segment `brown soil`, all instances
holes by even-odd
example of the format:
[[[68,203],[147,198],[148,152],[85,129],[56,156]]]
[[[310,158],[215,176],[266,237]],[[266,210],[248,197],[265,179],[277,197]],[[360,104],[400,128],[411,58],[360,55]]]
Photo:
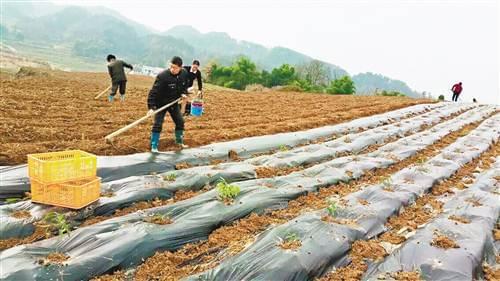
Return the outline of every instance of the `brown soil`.
[[[369,205],[369,202],[367,200],[363,199],[358,199],[358,202],[362,205],[366,205],[364,206]]]
[[[69,259],[69,257],[61,253],[56,252],[52,252],[54,253],[51,253],[44,259],[39,260],[39,264],[45,265],[56,264],[61,264],[65,262],[65,261]]]
[[[112,145],[103,141],[104,136],[142,117],[146,112],[145,104],[148,92],[153,83],[154,78],[135,75],[128,75],[127,100],[123,103],[118,102],[108,103],[105,96],[98,100],[94,100],[94,96],[108,86],[109,80],[107,73],[83,73],[51,71],[49,76],[32,76],[20,78],[2,76],[2,90],[0,94],[0,165],[9,165],[25,163],[27,154],[77,148],[100,155],[119,155],[149,151],[149,138],[152,121],[146,122],[116,138]],[[236,91],[223,91],[206,88],[204,115],[200,118],[189,117],[186,121],[185,141],[188,146],[195,147],[211,143],[261,135],[301,130],[340,123],[357,118],[385,112],[408,106],[432,101],[398,97],[332,95],[286,92],[258,92],[250,94]],[[166,119],[159,149],[163,151],[177,149],[172,137],[173,127],[172,121]],[[279,114],[276,114],[276,105],[279,105]]]
[[[430,244],[435,247],[446,249],[455,248],[460,248],[458,244],[456,244],[456,242],[452,240],[448,237],[443,235],[438,235],[434,237]]]
[[[191,168],[192,167],[189,163],[183,162],[184,163],[179,163],[175,165],[175,169],[178,170]]]
[[[186,200],[195,196],[199,194],[200,192],[193,191],[189,190],[185,191],[183,190],[179,190],[181,191],[177,191],[174,196],[174,202],[176,202]]]
[[[257,176],[257,178],[268,178],[287,175],[293,172],[302,170],[305,168],[301,166],[297,166],[295,167],[278,168],[270,167],[258,167],[255,169]]]
[[[173,223],[173,222],[169,217],[158,215],[154,215],[156,216],[151,216],[144,219],[144,221],[155,224],[163,225],[167,225]]]
[[[228,153],[228,158],[233,161],[237,161],[240,160],[240,157],[239,157],[237,152],[234,150],[230,150]]]
[[[496,241],[500,240],[500,229],[494,229],[493,234],[494,232],[494,237],[495,241]]]
[[[374,261],[378,261],[384,258],[387,254],[384,248],[375,240],[371,240],[367,241],[363,240],[358,240],[353,243],[350,255],[352,257],[354,256],[372,260]]]
[[[494,269],[487,265],[483,265],[484,276],[486,281],[496,281],[500,280],[500,267],[496,269]]]
[[[19,210],[21,211],[16,211],[11,214],[12,217],[20,219],[29,218],[31,217],[31,215],[29,211],[25,210]]]
[[[0,251],[4,249],[7,249],[19,245],[32,243],[50,237],[50,235],[45,229],[41,227],[35,226],[35,230],[33,234],[27,237],[23,238],[18,238],[0,239]]]
[[[122,281],[127,280],[126,277],[125,273],[122,271],[117,271],[112,275],[104,275],[90,279],[93,281]]]
[[[290,241],[283,241],[283,242],[279,244],[279,247],[286,250],[295,250],[299,249],[302,245],[300,240],[294,240]]]
[[[123,216],[137,211],[151,208],[165,205],[173,203],[175,199],[166,199],[164,200],[156,198],[155,200],[149,201],[143,201],[135,203],[128,207],[121,209],[116,210],[114,214],[109,216],[94,216],[87,219],[79,226],[81,227],[86,226],[98,223],[111,218],[116,217]]]
[[[330,272],[326,275],[318,280],[323,281],[334,281],[357,280],[361,280],[361,278],[367,269],[368,267],[366,263],[366,260],[378,261],[384,258],[388,254],[383,247],[379,245],[378,241],[374,240],[368,241],[362,240],[358,240],[353,243],[350,255],[351,262],[348,266],[344,267],[338,268],[334,271]]]
[[[420,273],[415,271],[410,272],[400,271],[401,272],[396,272],[392,274],[391,273],[391,277],[395,279],[397,281],[417,281],[422,280],[420,277]]]
[[[479,202],[479,200],[475,198],[474,198],[469,198],[464,201],[470,203],[475,207],[478,207],[483,205]]]
[[[349,266],[338,268],[334,271],[330,272],[327,275],[317,280],[322,281],[345,281],[360,280],[368,267],[362,259],[354,260]]]
[[[405,209],[402,213],[397,216],[391,217],[388,222],[387,225],[390,229],[397,230],[407,227],[414,231],[418,226],[427,222],[434,216],[442,211],[442,203],[438,201],[433,197],[429,195],[425,195],[425,196],[418,198],[416,202],[412,205]],[[426,207],[431,205],[432,209]]]
[[[112,197],[114,196],[114,192],[104,192],[103,194],[102,192],[100,196],[103,197]]]
[[[400,244],[406,241],[406,238],[392,231],[388,231],[388,232],[383,233],[380,238],[380,240],[386,242],[390,243],[395,244],[395,245]]]
[[[439,184],[433,187],[432,192],[433,195],[442,195],[447,193],[452,195],[451,187],[465,188],[463,181],[464,178],[469,178],[474,172],[477,168],[484,169],[490,168],[495,161],[496,156],[500,155],[500,141],[491,146],[489,150],[480,157],[475,159],[464,166],[455,174],[450,178]]]
[[[451,215],[453,216],[449,216],[448,219],[452,220],[465,224],[469,224],[470,222],[470,220],[464,217],[457,216],[455,215]]]
[[[339,218],[335,218],[329,215],[326,215],[322,217],[321,220],[325,222],[338,224],[345,225],[355,228],[359,228],[359,226],[356,222],[355,220]]]

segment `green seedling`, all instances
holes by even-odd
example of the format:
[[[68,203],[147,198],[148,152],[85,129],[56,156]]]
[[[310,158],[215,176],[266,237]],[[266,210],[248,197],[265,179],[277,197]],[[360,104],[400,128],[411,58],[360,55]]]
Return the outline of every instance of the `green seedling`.
[[[428,171],[428,170],[424,165],[427,161],[427,159],[425,158],[420,158],[422,159],[418,159],[416,163],[417,163],[417,171],[425,173],[429,172]]]
[[[335,217],[337,215],[338,209],[337,202],[335,201],[329,201],[329,204],[327,208],[327,212],[328,212],[330,216]]]
[[[286,242],[290,242],[299,241],[300,240],[299,236],[295,233],[294,232],[290,232],[285,235],[285,240]]]
[[[392,185],[392,178],[388,177],[384,177],[381,181],[381,183],[384,187],[385,188],[390,188]]]
[[[281,145],[280,144],[279,149],[281,152],[285,152],[289,150],[289,148],[285,145]]]
[[[424,158],[420,158],[416,161],[417,165],[421,165],[420,166],[425,164],[427,162],[427,158],[425,156]]]
[[[224,178],[221,178],[217,184],[216,187],[218,193],[218,197],[222,200],[231,200],[238,196],[240,192],[240,188],[238,186],[229,184]]]
[[[58,230],[58,235],[62,235],[66,233],[70,234],[71,228],[64,215],[56,212],[49,212],[44,216],[43,221],[48,224],[49,228]]]
[[[10,204],[15,203],[23,200],[20,198],[8,198],[4,201],[8,204]]]
[[[171,173],[166,175],[163,177],[164,180],[169,181],[175,181],[177,176],[175,173]]]

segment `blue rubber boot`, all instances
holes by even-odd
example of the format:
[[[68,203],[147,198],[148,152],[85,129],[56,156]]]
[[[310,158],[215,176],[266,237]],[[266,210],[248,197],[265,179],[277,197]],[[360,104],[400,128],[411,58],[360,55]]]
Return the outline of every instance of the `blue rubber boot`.
[[[158,132],[152,132],[151,137],[151,152],[153,153],[157,153],[158,151],[159,141],[160,137],[160,133]]]
[[[110,95],[108,97],[108,101],[111,102],[113,102],[114,98],[114,96]]]
[[[189,147],[183,143],[183,130],[176,130],[175,133],[175,142],[179,147],[179,148],[183,149]]]

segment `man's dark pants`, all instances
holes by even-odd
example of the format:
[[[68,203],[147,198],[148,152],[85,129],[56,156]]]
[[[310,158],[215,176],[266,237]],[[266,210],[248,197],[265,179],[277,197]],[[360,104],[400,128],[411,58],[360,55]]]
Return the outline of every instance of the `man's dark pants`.
[[[180,111],[180,106],[177,102],[176,104],[171,106],[165,110],[162,111],[155,115],[154,121],[152,129],[152,132],[156,132],[160,133],[162,131],[162,127],[165,117],[167,111],[168,111],[172,119],[175,124],[175,131],[183,131],[184,129],[184,120]]]
[[[459,93],[453,93],[452,100],[453,101],[458,101]]]
[[[115,96],[118,88],[119,88],[119,91],[120,95],[125,95],[126,86],[126,82],[128,81],[119,81],[121,82],[112,83],[112,86],[110,94],[111,96]]]

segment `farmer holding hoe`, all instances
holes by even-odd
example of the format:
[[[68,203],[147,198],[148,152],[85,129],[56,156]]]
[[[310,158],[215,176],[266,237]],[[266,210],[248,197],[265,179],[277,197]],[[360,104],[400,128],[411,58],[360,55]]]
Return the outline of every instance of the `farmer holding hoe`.
[[[149,93],[147,101],[148,109],[148,115],[152,115],[155,110],[172,102],[180,98],[184,101],[187,97],[188,79],[188,73],[182,66],[182,58],[175,56],[171,59],[169,68],[158,74],[154,83]],[[175,124],[175,142],[180,149],[187,148],[183,141],[184,129],[184,120],[180,110],[179,103],[176,103],[166,109],[154,115],[154,121],[151,136],[151,152],[157,153],[159,144],[160,135],[167,110]]]
[[[108,97],[109,102],[113,102],[115,96],[119,87],[120,96],[120,100],[123,102],[125,99],[125,94],[127,79],[125,74],[124,67],[126,67],[133,71],[133,66],[121,60],[117,60],[115,56],[111,54],[106,57],[108,64],[108,71],[112,81],[111,91]]]

